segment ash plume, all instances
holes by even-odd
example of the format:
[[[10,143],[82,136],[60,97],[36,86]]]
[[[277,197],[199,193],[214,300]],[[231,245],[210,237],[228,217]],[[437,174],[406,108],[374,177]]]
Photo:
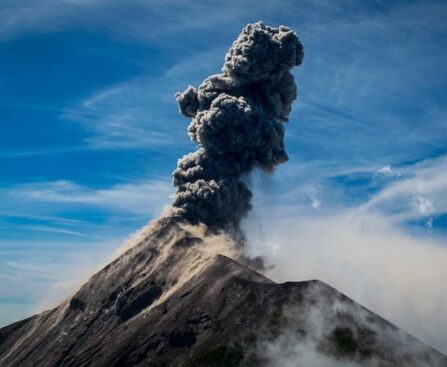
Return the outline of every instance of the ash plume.
[[[297,88],[290,70],[296,65],[300,65],[303,58],[303,47],[296,34],[286,27],[273,28],[258,22],[245,27],[226,55],[222,73],[210,76],[204,80],[198,89],[190,86],[182,93],[177,93],[176,98],[182,114],[192,120],[188,128],[189,137],[198,144],[198,150],[181,158],[173,174],[173,181],[176,191],[173,201],[174,212],[194,224],[203,223],[211,228],[224,229],[238,229],[241,220],[251,208],[251,192],[244,179],[255,167],[271,172],[274,167],[288,159],[284,144],[284,128],[283,123],[287,121],[291,106],[297,95]]]

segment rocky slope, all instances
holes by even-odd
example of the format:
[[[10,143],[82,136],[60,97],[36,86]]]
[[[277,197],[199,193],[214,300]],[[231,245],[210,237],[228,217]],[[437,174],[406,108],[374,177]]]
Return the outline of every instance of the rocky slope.
[[[137,244],[95,275],[76,293],[56,308],[0,329],[0,366],[244,366],[287,366],[291,359],[297,363],[311,356],[320,363],[302,365],[335,366],[363,365],[380,366],[447,366],[447,358],[356,303],[322,282],[312,281],[277,284],[251,269],[231,259],[237,255],[229,240],[223,236],[205,235],[203,228],[189,226],[175,218],[165,218],[150,226]]]

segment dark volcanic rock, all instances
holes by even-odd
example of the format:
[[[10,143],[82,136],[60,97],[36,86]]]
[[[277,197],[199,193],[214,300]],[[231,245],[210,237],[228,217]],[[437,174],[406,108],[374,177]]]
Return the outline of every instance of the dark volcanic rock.
[[[201,236],[198,229],[183,224],[175,218],[165,218],[152,226],[142,241],[92,277],[73,297],[54,309],[0,329],[0,366],[196,366],[274,366],[273,356],[268,353],[273,345],[276,351],[302,345],[311,345],[314,351],[338,363],[350,361],[367,366],[447,366],[447,360],[442,355],[351,300],[327,285],[318,281],[276,284],[258,273],[225,256],[213,252],[218,238],[211,242],[207,236]]]

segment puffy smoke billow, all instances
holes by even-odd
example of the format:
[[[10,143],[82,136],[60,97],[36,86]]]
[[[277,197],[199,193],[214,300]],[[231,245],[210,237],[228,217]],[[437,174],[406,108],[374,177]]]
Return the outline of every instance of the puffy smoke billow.
[[[211,76],[204,80],[198,89],[190,86],[182,93],[177,93],[176,98],[182,114],[192,119],[188,129],[189,137],[198,144],[198,150],[183,157],[173,173],[173,181],[176,191],[173,201],[174,211],[192,223],[204,223],[212,228],[237,229],[240,221],[251,208],[251,192],[244,180],[245,176],[256,167],[269,171],[288,159],[284,145],[284,128],[283,123],[287,121],[291,106],[297,95],[296,85],[289,69],[301,64],[303,57],[303,48],[296,34],[287,27],[272,28],[260,22],[247,25],[227,53],[221,74]]]

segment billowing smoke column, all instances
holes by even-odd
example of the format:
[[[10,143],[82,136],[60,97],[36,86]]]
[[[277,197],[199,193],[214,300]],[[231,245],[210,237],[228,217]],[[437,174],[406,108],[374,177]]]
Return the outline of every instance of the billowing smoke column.
[[[284,129],[283,122],[287,122],[291,106],[297,95],[296,84],[289,70],[303,61],[303,48],[296,34],[287,27],[272,28],[259,22],[247,25],[227,53],[221,74],[210,76],[196,89],[190,85],[183,93],[177,93],[176,98],[182,114],[192,119],[188,129],[189,137],[198,144],[198,150],[183,157],[173,173],[173,182],[176,189],[173,205],[175,212],[193,223],[203,222],[211,228],[224,229],[238,229],[240,221],[251,208],[251,193],[244,179],[255,167],[270,171],[277,165],[288,159],[284,145]]]

